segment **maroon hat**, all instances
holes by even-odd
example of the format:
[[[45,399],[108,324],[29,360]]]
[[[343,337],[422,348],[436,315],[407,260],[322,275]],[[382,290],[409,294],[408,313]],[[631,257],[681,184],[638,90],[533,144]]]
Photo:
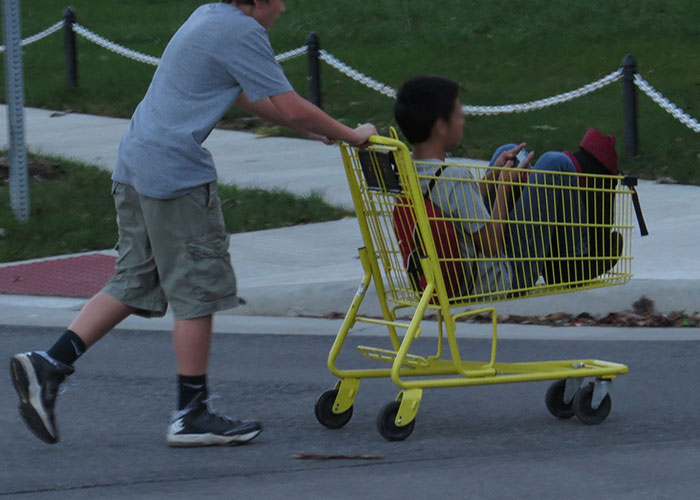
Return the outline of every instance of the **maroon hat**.
[[[610,135],[606,135],[594,128],[590,128],[585,135],[579,146],[583,150],[589,153],[599,161],[612,175],[618,175],[618,159],[615,147],[615,136]]]

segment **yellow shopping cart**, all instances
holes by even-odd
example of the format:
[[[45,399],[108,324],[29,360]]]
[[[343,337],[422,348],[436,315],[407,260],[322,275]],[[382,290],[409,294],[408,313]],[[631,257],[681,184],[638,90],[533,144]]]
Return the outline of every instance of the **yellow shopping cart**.
[[[544,398],[548,409],[556,418],[578,417],[585,424],[599,424],[611,411],[610,385],[615,377],[629,372],[626,365],[592,359],[514,363],[497,363],[497,311],[483,303],[561,293],[627,283],[631,277],[631,255],[632,207],[638,209],[634,177],[530,171],[527,182],[515,178],[516,169],[414,162],[408,150],[392,130],[392,138],[373,136],[367,150],[341,145],[341,152],[364,244],[358,253],[365,272],[329,354],[328,370],[339,379],[334,389],[322,393],[315,406],[316,419],[327,428],[340,428],[350,420],[361,379],[390,377],[402,392],[381,410],[376,421],[380,435],[389,440],[403,440],[411,434],[424,389],[553,380]],[[358,322],[386,326],[393,349],[357,346],[362,355],[392,366],[367,369],[341,369],[335,364],[349,333]],[[492,326],[492,343],[489,361],[462,361],[456,336],[457,320],[490,313]],[[429,313],[438,318],[437,354],[425,357],[410,353],[414,340],[420,335],[422,322]],[[358,316],[358,311],[373,280],[384,319]],[[479,216],[478,197],[488,207],[501,189],[506,194],[506,205]],[[411,321],[397,320],[398,310],[409,310]],[[445,332],[449,355],[443,351]]]

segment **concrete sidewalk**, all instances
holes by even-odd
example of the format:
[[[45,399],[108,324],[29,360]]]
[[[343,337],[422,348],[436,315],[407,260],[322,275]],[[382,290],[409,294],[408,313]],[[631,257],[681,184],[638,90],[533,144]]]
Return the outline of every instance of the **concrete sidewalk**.
[[[352,208],[352,201],[347,186],[341,158],[337,147],[325,145],[319,142],[300,139],[260,137],[253,133],[215,129],[205,143],[213,155],[216,163],[220,182],[236,184],[242,187],[258,187],[266,189],[283,189],[301,195],[318,192],[331,204]],[[26,108],[26,140],[28,148],[32,152],[71,158],[112,171],[116,163],[118,146],[130,120],[79,114],[64,114],[41,109]],[[0,148],[7,148],[7,107],[0,104]]]
[[[230,250],[239,281],[239,292],[249,303],[232,313],[247,315],[322,315],[345,312],[363,273],[356,253],[362,242],[356,220],[350,218],[341,221],[233,235]],[[557,311],[600,314],[629,309],[643,294],[655,302],[657,311],[685,310],[689,312],[700,310],[700,267],[696,262],[700,245],[700,212],[700,188],[694,186],[664,185],[642,180],[638,189],[650,233],[649,237],[641,238],[638,230],[633,231],[634,278],[629,285],[498,304],[498,312],[518,314],[545,314]],[[217,163],[221,181],[243,185],[286,189],[302,195],[312,190],[321,191],[329,202],[349,207],[351,202],[338,150],[316,142],[283,138],[257,138],[254,134],[216,130],[206,143]],[[74,158],[111,169],[116,159],[117,144],[129,121],[116,119],[74,114],[52,117],[50,111],[27,109],[27,133],[29,150]],[[6,146],[6,108],[0,105],[0,147]],[[369,296],[363,307],[368,314],[379,314],[376,297]]]

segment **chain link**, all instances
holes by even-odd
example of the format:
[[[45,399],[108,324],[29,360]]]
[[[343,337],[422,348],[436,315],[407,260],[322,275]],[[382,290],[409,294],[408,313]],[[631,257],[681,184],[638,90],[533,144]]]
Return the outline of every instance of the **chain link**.
[[[697,119],[692,117],[670,101],[653,87],[638,74],[635,75],[634,83],[648,96],[657,104],[679,121],[695,132],[700,133],[700,124]]]
[[[281,63],[292,59],[300,56],[306,54],[308,50],[308,46],[303,46],[283,53],[276,56],[277,62]]]
[[[21,45],[22,47],[26,46],[43,39],[62,29],[64,22],[60,21],[44,30],[21,41]],[[0,53],[5,52],[6,48],[4,45],[0,47]]]
[[[618,69],[602,78],[577,89],[540,100],[519,104],[496,106],[471,106],[467,105],[463,106],[463,113],[473,115],[494,115],[506,113],[518,113],[541,109],[545,108],[576,99],[596,91],[618,80],[622,77],[622,70]]]
[[[489,115],[518,112],[524,112],[544,108],[565,102],[584,96],[600,89],[622,78],[622,71],[618,69],[602,78],[575,90],[540,100],[526,103],[498,106],[463,106],[464,114],[481,115]],[[324,50],[320,50],[320,58],[331,66],[347,76],[373,90],[392,98],[396,98],[397,93],[396,89],[371,78],[346,64]]]
[[[396,98],[397,91],[393,88],[369,77],[344,63],[331,54],[324,50],[320,50],[320,59],[347,76],[367,87],[391,98]]]
[[[160,63],[160,58],[147,55],[140,52],[129,49],[121,45],[111,41],[99,35],[76,23],[73,26],[75,32],[92,42],[106,49],[125,57],[144,63],[156,66]],[[288,51],[276,56],[276,60],[281,63],[307,53],[307,47],[304,46]]]
[[[96,34],[75,22],[73,28],[74,32],[82,36],[88,40],[108,50],[120,55],[131,59],[140,62],[156,66],[160,63],[160,59],[155,57],[144,54],[127,48]]]
[[[622,70],[618,69],[598,80],[574,90],[543,99],[519,104],[492,106],[477,106],[465,105],[461,108],[464,114],[475,115],[493,115],[509,113],[520,113],[549,107],[585,96],[617,81],[622,77]],[[396,98],[397,90],[370,77],[344,63],[325,50],[320,50],[319,55],[320,59],[350,78],[367,87],[391,98]],[[700,122],[671,102],[638,74],[636,74],[634,81],[638,88],[671,115],[692,130],[700,134]],[[88,40],[112,52],[136,61],[156,66],[160,63],[160,59],[126,48],[99,35],[74,22],[73,27],[75,32]],[[62,29],[65,21],[59,21],[46,29],[21,41],[21,46],[26,46],[43,39]],[[309,51],[307,45],[276,55],[276,60],[281,63],[303,55]],[[0,53],[5,52],[6,46],[0,46]]]

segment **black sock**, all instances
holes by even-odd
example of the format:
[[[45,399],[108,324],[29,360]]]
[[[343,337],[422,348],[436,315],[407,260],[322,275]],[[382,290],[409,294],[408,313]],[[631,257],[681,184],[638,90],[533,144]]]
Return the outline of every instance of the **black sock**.
[[[203,394],[202,400],[208,396],[206,384],[206,374],[203,375],[195,376],[190,376],[178,375],[179,396],[178,405],[178,409],[181,410],[187,407],[197,395]]]
[[[61,363],[72,366],[78,358],[84,354],[87,349],[82,339],[74,332],[70,330],[67,330],[46,353],[55,360]]]

